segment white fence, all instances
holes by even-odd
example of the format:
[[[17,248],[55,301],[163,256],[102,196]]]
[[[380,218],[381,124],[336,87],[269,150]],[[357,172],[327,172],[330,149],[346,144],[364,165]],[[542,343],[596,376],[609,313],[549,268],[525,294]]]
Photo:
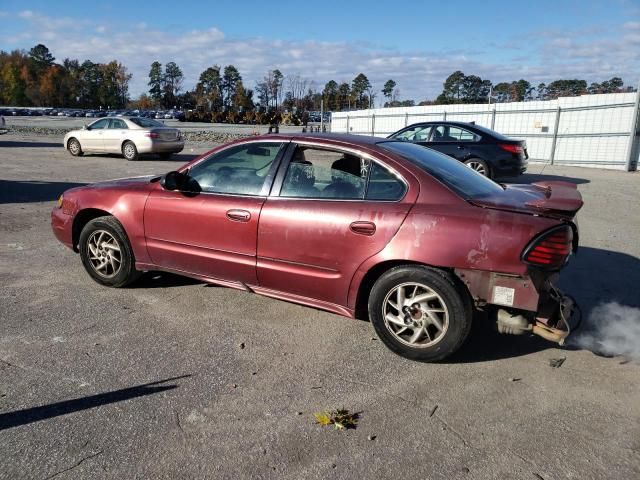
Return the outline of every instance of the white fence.
[[[411,107],[387,108],[332,113],[331,132],[379,136],[384,137],[412,123],[442,120],[472,122],[487,127],[513,138],[526,140],[531,162],[636,170],[638,165],[640,124],[638,109],[640,92],[634,93],[602,94],[573,97],[562,97],[555,100],[511,103],[438,105]]]

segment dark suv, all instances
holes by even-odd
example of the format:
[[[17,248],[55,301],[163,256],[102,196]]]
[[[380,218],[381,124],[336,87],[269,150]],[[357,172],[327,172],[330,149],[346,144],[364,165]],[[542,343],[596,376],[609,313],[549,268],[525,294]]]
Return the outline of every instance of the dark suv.
[[[423,122],[410,125],[390,135],[389,138],[415,143],[441,152],[462,161],[469,167],[490,178],[505,177],[513,177],[525,172],[528,164],[528,156],[525,141],[514,140],[487,128],[470,123],[449,121]]]

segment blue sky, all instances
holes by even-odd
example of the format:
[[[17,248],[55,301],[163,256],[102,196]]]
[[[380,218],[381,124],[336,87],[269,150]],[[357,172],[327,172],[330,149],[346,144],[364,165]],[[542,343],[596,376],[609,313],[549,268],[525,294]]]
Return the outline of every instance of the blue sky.
[[[30,48],[37,43],[45,43],[59,61],[66,57],[99,61],[120,60],[134,74],[129,90],[134,96],[146,90],[147,72],[153,60],[178,62],[185,74],[184,88],[192,88],[200,72],[210,65],[236,64],[250,89],[269,69],[278,68],[286,75],[300,75],[320,89],[328,79],[350,82],[359,72],[366,73],[378,91],[389,77],[397,81],[401,97],[419,100],[436,97],[447,75],[457,69],[498,82],[525,78],[535,84],[560,78],[582,78],[593,82],[620,75],[627,84],[637,85],[640,78],[640,2],[636,0],[582,1],[459,1],[453,2],[411,0],[403,2],[345,1],[185,1],[124,2],[120,1],[25,1],[1,0],[0,21],[3,25],[0,49]]]

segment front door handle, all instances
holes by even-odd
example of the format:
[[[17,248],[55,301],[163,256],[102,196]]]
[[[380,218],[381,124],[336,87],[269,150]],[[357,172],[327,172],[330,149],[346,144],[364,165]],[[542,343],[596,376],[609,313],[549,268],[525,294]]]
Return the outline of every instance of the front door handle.
[[[250,220],[251,216],[250,212],[245,210],[237,209],[230,209],[226,213],[227,218],[232,221],[244,222],[248,222]]]
[[[350,229],[353,233],[357,234],[370,236],[375,234],[376,229],[376,225],[374,223],[366,221],[358,221],[350,223]]]

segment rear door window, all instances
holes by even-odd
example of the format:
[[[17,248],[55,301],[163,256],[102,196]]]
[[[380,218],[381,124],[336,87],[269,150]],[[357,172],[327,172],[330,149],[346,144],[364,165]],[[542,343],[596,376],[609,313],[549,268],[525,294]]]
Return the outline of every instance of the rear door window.
[[[467,142],[474,141],[476,137],[472,132],[458,127],[447,125],[437,125],[434,129],[431,141],[438,142]]]

